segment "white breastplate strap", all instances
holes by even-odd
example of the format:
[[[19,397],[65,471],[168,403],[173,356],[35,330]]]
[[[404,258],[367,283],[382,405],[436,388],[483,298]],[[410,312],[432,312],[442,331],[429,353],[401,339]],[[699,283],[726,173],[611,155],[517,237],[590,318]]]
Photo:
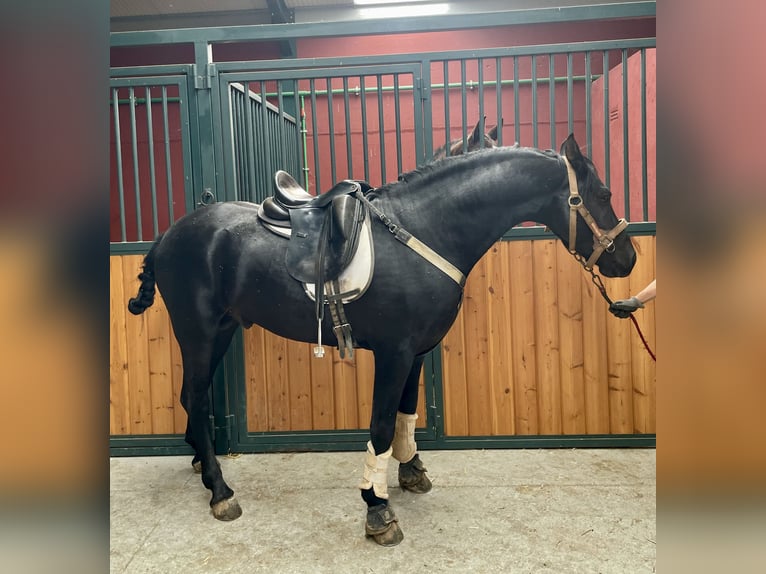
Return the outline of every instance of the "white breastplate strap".
[[[373,447],[371,441],[368,441],[364,467],[363,478],[359,485],[360,489],[366,490],[372,487],[375,495],[379,498],[384,499],[388,499],[387,484],[387,473],[388,463],[392,454],[392,447],[380,455],[376,455]]]
[[[414,438],[416,426],[416,422],[418,417],[417,413],[413,414],[405,414],[401,412],[397,412],[394,438],[392,443],[393,457],[401,463],[406,463],[412,460],[417,452],[417,446]]]

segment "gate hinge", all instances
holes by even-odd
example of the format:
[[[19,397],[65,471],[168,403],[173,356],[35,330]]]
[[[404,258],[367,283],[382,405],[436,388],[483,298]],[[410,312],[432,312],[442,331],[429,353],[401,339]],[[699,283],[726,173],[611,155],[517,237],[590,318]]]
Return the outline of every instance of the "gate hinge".
[[[425,85],[422,80],[422,78],[414,78],[415,89],[419,92],[421,100],[428,100],[430,96],[430,86]]]
[[[209,89],[212,87],[213,81],[217,74],[217,69],[216,64],[210,63],[205,66],[203,71],[197,64],[193,64],[194,82],[194,87],[197,89]]]
[[[233,433],[236,426],[235,414],[229,414],[224,416],[225,421],[221,426],[216,426],[215,421],[215,415],[209,415],[212,432],[213,440],[216,440],[218,436],[218,432],[225,432],[227,441],[230,442]]]

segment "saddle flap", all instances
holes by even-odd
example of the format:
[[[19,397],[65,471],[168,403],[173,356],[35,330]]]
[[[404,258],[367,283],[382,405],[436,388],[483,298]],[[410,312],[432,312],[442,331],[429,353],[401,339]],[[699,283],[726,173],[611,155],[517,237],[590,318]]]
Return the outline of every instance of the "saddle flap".
[[[290,210],[292,233],[287,249],[285,262],[289,274],[297,280],[306,283],[317,283],[335,279],[348,264],[357,248],[360,228],[364,220],[366,209],[351,196],[342,195],[334,198],[327,209],[311,207]]]

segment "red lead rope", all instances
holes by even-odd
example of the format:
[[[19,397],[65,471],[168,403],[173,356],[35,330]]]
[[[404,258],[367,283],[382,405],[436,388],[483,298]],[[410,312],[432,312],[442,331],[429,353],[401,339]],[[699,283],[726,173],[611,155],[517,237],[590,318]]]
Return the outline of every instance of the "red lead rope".
[[[656,356],[651,349],[645,337],[640,328],[636,319],[632,313],[629,316],[646,350],[652,359],[656,362]],[[600,277],[591,270],[587,270],[591,273],[593,282],[596,286],[607,303],[611,305],[612,301],[606,292],[606,289]]]

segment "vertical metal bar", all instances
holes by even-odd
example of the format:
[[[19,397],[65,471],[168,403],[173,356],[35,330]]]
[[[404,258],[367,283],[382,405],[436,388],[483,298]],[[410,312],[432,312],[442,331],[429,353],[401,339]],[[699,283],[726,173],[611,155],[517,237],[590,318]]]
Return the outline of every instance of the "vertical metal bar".
[[[467,145],[467,97],[466,86],[467,82],[466,63],[466,59],[461,59],[461,119],[462,131],[463,153],[467,153],[468,149]]]
[[[256,186],[255,175],[254,134],[258,133],[255,128],[256,121],[253,115],[254,100],[249,97],[249,83],[244,83],[244,90],[241,95],[238,90],[228,86],[229,93],[232,103],[232,123],[236,128],[236,139],[234,143],[233,157],[237,162],[237,172],[236,180],[239,188],[235,190],[235,197],[239,200],[252,201],[252,194]]]
[[[484,139],[483,135],[486,131],[484,123],[484,92],[483,69],[483,59],[478,57],[477,62],[478,86],[479,108],[479,120],[478,120],[481,136],[481,148],[484,148]]]
[[[162,86],[162,99],[163,121],[163,137],[165,153],[166,175],[166,185],[168,197],[168,212],[169,224],[171,225],[175,222],[174,211],[174,202],[170,145],[168,111],[167,86]]]
[[[137,241],[143,241],[140,189],[137,142],[136,123],[136,112],[135,108],[136,102],[134,88],[129,88],[129,100],[131,125],[132,151],[135,197],[136,205]]]
[[[243,185],[241,200],[253,201],[258,185],[263,183],[264,179],[260,177],[260,182],[256,181],[256,148],[255,143],[260,131],[261,149],[265,149],[265,138],[261,124],[261,129],[256,131],[253,110],[257,108],[257,100],[250,96],[250,85],[248,81],[243,83],[244,90],[240,106],[245,109],[239,111],[240,125],[245,130],[241,130],[241,140],[238,145],[238,152],[241,157],[241,166]],[[257,164],[263,166],[263,156]],[[260,108],[264,107],[262,99]],[[259,153],[262,157],[263,152]],[[235,91],[233,95],[237,96]]]
[[[602,63],[603,96],[604,134],[604,182],[607,187],[610,187],[610,173],[611,169],[610,146],[610,119],[609,96],[609,85],[610,81],[609,64],[609,51],[603,50]]]
[[[555,59],[554,54],[549,54],[549,99],[550,111],[549,115],[550,127],[550,148],[555,150],[557,145],[556,130],[555,94],[556,87],[555,76]]]
[[[350,110],[350,104],[348,86],[348,77],[344,75],[343,80],[344,108],[344,113],[346,137],[347,167],[347,179],[353,179],[352,140]]]
[[[386,164],[385,141],[384,113],[383,100],[383,86],[381,74],[377,74],[377,94],[378,104],[379,126],[380,152],[381,176],[381,186],[386,182]]]
[[[444,60],[443,65],[444,77],[443,81],[444,87],[444,102],[445,124],[445,157],[450,155],[450,98],[449,87],[449,60]]]
[[[269,172],[274,172],[273,167],[270,163],[272,147],[272,140],[270,136],[268,110],[268,104],[265,81],[260,80],[260,113],[261,123],[260,121],[261,140],[262,146],[259,154],[261,160],[259,163],[260,169],[261,189],[266,190],[270,188],[269,183]]]
[[[243,199],[242,192],[246,187],[243,181],[246,171],[243,164],[244,156],[240,149],[244,139],[244,125],[242,121],[244,113],[241,109],[240,104],[239,92],[230,85],[227,85],[230,107],[230,121],[232,132],[232,155],[233,180],[235,187],[235,197],[238,199]]]
[[[287,141],[284,128],[285,119],[284,108],[284,97],[283,93],[282,80],[277,80],[277,97],[278,107],[277,130],[281,155],[281,160],[278,165],[274,166],[280,168],[284,167],[291,169],[287,163],[288,153]]]
[[[574,118],[573,75],[573,56],[571,52],[567,54],[567,105],[568,127],[568,134],[574,133]]]
[[[151,99],[151,89],[148,85],[145,89],[145,95],[147,115],[147,132],[149,159],[150,181],[150,186],[152,206],[152,218],[154,237],[156,237],[159,233],[156,181],[153,133],[152,100]]]
[[[333,101],[332,84],[332,78],[326,78],[327,90],[327,101],[329,133],[329,142],[332,186],[337,182],[337,170],[336,161],[335,138]]]
[[[587,154],[591,156],[592,150],[592,136],[591,113],[591,88],[592,84],[591,69],[591,52],[585,52],[585,85],[586,129],[586,146]]]
[[[321,190],[320,185],[320,174],[319,140],[319,134],[317,126],[317,110],[316,91],[315,78],[310,78],[310,95],[312,120],[313,148],[315,171],[315,183],[316,195],[319,195]]]
[[[362,124],[362,132],[364,156],[364,180],[368,182],[370,177],[369,170],[368,140],[367,106],[366,103],[366,83],[365,81],[366,77],[360,75],[359,79],[361,104]]]
[[[531,55],[531,66],[532,114],[533,142],[533,148],[539,148],[538,137],[538,99],[537,72],[536,68],[537,64],[537,60],[536,55]]]
[[[643,220],[648,222],[649,218],[648,188],[647,157],[647,131],[646,88],[646,49],[642,47],[641,52],[640,75],[641,113],[641,142],[642,186],[643,212]]]
[[[119,94],[117,88],[112,88],[112,101],[114,125],[115,145],[118,186],[120,224],[121,239],[122,243],[127,241],[125,214],[125,204],[124,193],[123,174],[121,136],[119,110]]]
[[[496,81],[495,85],[496,89],[496,105],[497,115],[495,119],[497,127],[497,144],[502,147],[503,143],[502,130],[502,119],[503,115],[502,108],[502,80],[501,57],[496,57]]]
[[[414,142],[416,151],[415,166],[422,166],[426,158],[432,156],[433,149],[432,132],[433,134],[432,115],[431,78],[431,62],[426,60],[420,65],[420,77],[416,71],[412,73],[412,82],[416,89],[413,95]]]
[[[303,103],[300,97],[300,84],[298,80],[294,81],[293,99],[293,107],[296,111],[294,116],[295,120],[295,124],[294,128],[295,132],[295,143],[296,164],[298,172],[300,173],[299,180],[304,180],[304,186],[308,185],[307,177],[304,177],[305,173],[303,141],[303,120],[304,114]]]
[[[395,121],[396,150],[397,154],[397,173],[401,174],[403,171],[401,137],[401,123],[400,112],[399,89],[399,74],[395,73],[393,76],[394,88]]]
[[[629,220],[631,211],[630,206],[630,198],[629,155],[629,140],[628,97],[628,64],[627,49],[622,49],[622,109],[623,115],[622,119],[623,145],[623,180],[624,202],[624,217]]]
[[[514,118],[515,138],[515,142],[521,144],[520,131],[520,126],[519,81],[519,65],[518,56],[514,56],[513,60],[514,62]]]

